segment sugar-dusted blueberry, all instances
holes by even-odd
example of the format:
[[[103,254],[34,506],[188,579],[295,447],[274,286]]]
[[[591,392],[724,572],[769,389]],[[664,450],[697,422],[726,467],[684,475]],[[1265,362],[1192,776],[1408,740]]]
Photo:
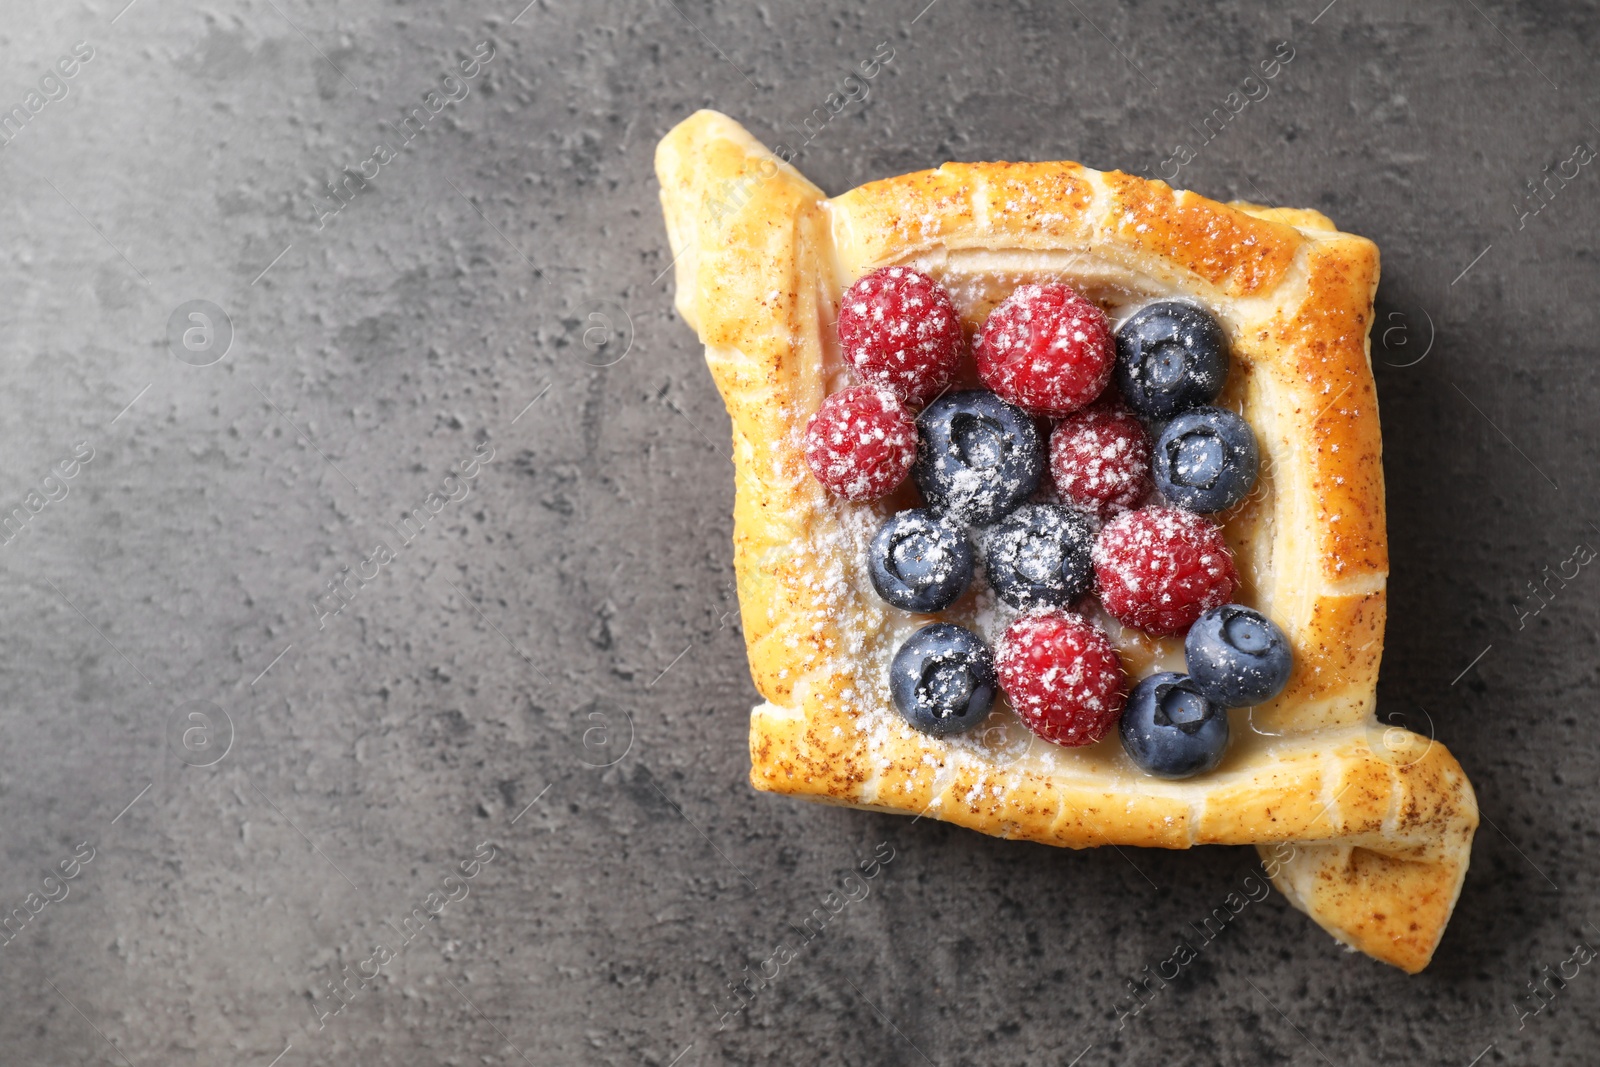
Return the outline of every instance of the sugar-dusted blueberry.
[[[1281,693],[1289,678],[1293,663],[1292,649],[1284,632],[1261,612],[1239,604],[1226,604],[1203,612],[1185,636],[1185,653],[1188,672],[1196,687],[1212,701],[1227,707],[1243,707],[1261,703]]]
[[[1097,533],[1089,517],[1074,509],[1048,504],[1024,504],[989,530],[984,541],[985,570],[999,598],[1012,606],[1025,609],[1046,606],[1065,607],[1091,589],[1094,574],[1091,553]]]
[[[890,695],[898,711],[915,729],[938,736],[966,732],[984,721],[991,711],[996,688],[996,676],[992,652],[974,632],[948,623],[933,623],[917,631],[899,648],[890,665]]]
[[[1210,403],[1220,394],[1228,374],[1229,357],[1226,337],[1214,317],[1202,307],[1182,301],[1161,301],[1144,306],[1123,324],[1116,334],[1116,381],[1128,404],[1146,418],[1166,418],[1197,405]]]
[[[868,571],[873,587],[884,600],[895,607],[914,612],[937,612],[951,605],[965,592],[973,573],[973,551],[964,532],[925,508],[902,511],[887,519],[868,547]]]
[[[1256,481],[1259,465],[1259,450],[1254,433],[1243,418],[1229,409],[1205,406],[1179,414],[1168,423],[1159,436],[1152,457],[1152,471],[1157,488],[1170,502],[1189,510],[1208,514],[1228,510],[1248,496]]]
[[[925,408],[918,419],[919,441],[913,475],[932,509],[966,525],[987,525],[1007,514],[1035,491],[1045,467],[1045,444],[1030,415],[983,389],[943,395]]]
[[[879,267],[856,281],[845,294],[839,308],[838,331],[845,358],[864,380],[889,387],[912,404],[924,403],[949,385],[966,346],[960,318],[946,289],[931,278],[906,266]]]
[[[1189,676],[1165,671],[1146,678],[1135,687],[1123,711],[1119,729],[1125,752],[1135,764],[1150,774],[1167,779],[1184,779],[1214,769],[1224,757],[1229,739],[1227,709],[1207,698]]]

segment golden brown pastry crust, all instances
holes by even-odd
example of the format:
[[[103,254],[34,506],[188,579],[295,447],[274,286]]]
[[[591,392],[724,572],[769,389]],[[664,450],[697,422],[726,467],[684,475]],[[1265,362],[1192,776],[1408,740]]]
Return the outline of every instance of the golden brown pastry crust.
[[[1339,232],[1318,212],[1220,204],[1156,181],[1064,163],[957,164],[868,184],[831,200],[724,115],[701,110],[670,132],[657,149],[657,168],[676,271],[678,311],[699,334],[732,420],[736,474],[735,567],[752,675],[765,702],[751,713],[752,784],[761,789],[873,809],[929,815],[991,834],[1073,847],[1111,844],[1179,848],[1208,843],[1275,845],[1276,885],[1340,941],[1413,973],[1429,963],[1465,876],[1478,809],[1461,767],[1440,744],[1375,728],[1374,698],[1385,617],[1386,546],[1380,432],[1367,344],[1379,258],[1372,242]],[[1279,698],[1253,710],[1220,769],[1197,780],[1162,783],[1136,772],[1111,741],[1073,751],[1018,740],[1018,731],[990,730],[982,739],[933,739],[910,730],[888,709],[878,664],[922,619],[889,608],[864,591],[857,548],[882,512],[834,501],[808,474],[797,440],[806,419],[844,378],[832,331],[839,295],[861,273],[891,262],[918,266],[969,294],[1022,277],[1062,276],[1082,287],[1133,296],[1189,295],[1214,310],[1229,334],[1235,361],[1227,395],[1255,428],[1264,456],[1263,488],[1225,520],[1248,598],[1288,632],[1297,654],[1292,680]],[[1161,653],[1123,634],[1124,658]],[[986,308],[968,301],[969,329]]]

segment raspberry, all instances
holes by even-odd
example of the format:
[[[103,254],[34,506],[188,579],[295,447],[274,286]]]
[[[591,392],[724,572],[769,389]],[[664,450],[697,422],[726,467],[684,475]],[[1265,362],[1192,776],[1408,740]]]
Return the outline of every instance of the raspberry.
[[[916,406],[928,402],[952,381],[965,341],[959,317],[947,290],[929,277],[907,267],[882,267],[858,279],[845,294],[840,306],[837,326],[845,357],[863,379],[887,387]]]
[[[1126,687],[1120,659],[1106,634],[1078,615],[1053,610],[1021,617],[1008,626],[1001,638],[996,663],[999,682],[1020,719],[1038,736],[1061,746],[1074,747],[1095,743],[1116,723],[1126,701]]]
[[[834,493],[852,501],[872,500],[889,494],[906,478],[916,457],[917,435],[915,422],[899,398],[889,389],[873,385],[857,385],[828,396],[806,425],[804,444],[806,461],[818,481]]]
[[[1140,421],[1120,403],[1102,401],[1059,422],[1050,437],[1050,466],[1055,484],[1064,501],[1095,513],[1103,520],[1137,505],[1150,489],[1150,444]]]
[[[1023,284],[991,312],[974,342],[974,353],[980,377],[991,389],[1016,404],[1036,413],[1063,416],[1078,410],[1098,397],[1110,380],[1115,361],[1115,351],[1108,322],[1102,310],[1064,284]]]
[[[1150,506],[1118,516],[1103,528],[1092,553],[1101,603],[1119,621],[1157,636],[1184,632],[1206,610],[1229,602],[1238,584],[1233,558],[1218,527],[1204,517],[1177,508]]]

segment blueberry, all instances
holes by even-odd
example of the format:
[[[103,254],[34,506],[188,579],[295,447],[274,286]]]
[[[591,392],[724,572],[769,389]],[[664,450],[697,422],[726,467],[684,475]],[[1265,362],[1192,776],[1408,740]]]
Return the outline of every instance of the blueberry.
[[[1117,357],[1115,379],[1128,404],[1146,418],[1166,418],[1194,406],[1212,402],[1220,393],[1228,374],[1229,357],[1226,338],[1216,320],[1204,309],[1186,302],[1162,301],[1144,306],[1121,326],[1116,335]]]
[[[1152,452],[1152,472],[1157,489],[1173,504],[1198,513],[1216,513],[1234,506],[1249,494],[1257,478],[1260,455],[1255,437],[1247,421],[1227,408],[1199,407],[1173,418],[1162,431]]]
[[[1046,446],[1031,417],[987,390],[974,390],[944,395],[925,408],[919,418],[919,450],[913,474],[931,508],[967,525],[986,525],[1005,515],[1033,493],[1044,471]]]
[[[1091,551],[1097,535],[1093,524],[1084,514],[1069,508],[1045,504],[1026,504],[1017,509],[990,530],[985,544],[985,566],[990,581],[1000,598],[1016,608],[1047,606],[1065,607],[1090,589],[1093,578]]]
[[[1135,687],[1122,714],[1119,729],[1125,751],[1133,762],[1150,774],[1169,779],[1182,779],[1213,769],[1220,763],[1229,742],[1229,726],[1226,708],[1207,699],[1189,676],[1171,672],[1160,672],[1144,679]]]
[[[967,588],[973,573],[973,551],[964,533],[924,508],[898,512],[885,523],[871,541],[867,557],[869,578],[878,595],[894,607],[916,612],[937,612],[953,604]]]
[[[992,653],[978,636],[966,628],[944,623],[933,623],[917,631],[898,650],[890,666],[889,684],[891,696],[898,710],[915,729],[938,736],[968,731],[988,718],[996,690],[996,677]]]
[[[1279,694],[1288,681],[1293,662],[1291,647],[1282,630],[1259,611],[1237,604],[1228,604],[1205,611],[1189,630],[1184,642],[1187,668],[1195,686],[1211,700],[1227,707],[1243,707],[1261,703]]]

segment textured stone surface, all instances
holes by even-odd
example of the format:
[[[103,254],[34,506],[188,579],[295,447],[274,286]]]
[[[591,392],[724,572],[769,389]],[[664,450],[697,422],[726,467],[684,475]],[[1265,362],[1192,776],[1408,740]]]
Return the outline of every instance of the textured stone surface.
[[[1600,939],[1596,909],[1596,572],[1547,580],[1595,530],[1599,171],[1587,165],[1536,215],[1523,187],[1600,137],[1581,114],[1594,95],[1595,10],[1557,5],[1184,5],[906,3],[856,7],[706,3],[403,2],[12,0],[0,31],[0,106],[17,105],[79,40],[95,51],[0,151],[0,274],[8,331],[0,415],[7,510],[85,442],[94,456],[4,548],[0,906],[27,914],[62,861],[78,873],[0,951],[5,1062],[184,1064],[720,1063],[961,1064],[1469,1063],[1592,1063],[1600,974],[1586,966],[1517,1029],[1527,981]],[[696,106],[717,106],[772,141],[798,142],[794,129],[883,41],[895,58],[799,152],[799,166],[827,190],[952,159],[1061,158],[1158,175],[1180,141],[1195,151],[1175,182],[1215,195],[1314,206],[1379,243],[1386,260],[1375,355],[1387,448],[1394,576],[1382,706],[1446,741],[1474,778],[1485,815],[1464,895],[1432,970],[1415,979],[1344,952],[1275,895],[1250,907],[1164,992],[1119,1028],[1126,987],[1256,868],[1250,850],[1064,852],[755,794],[745,785],[747,677],[730,579],[728,426],[690,333],[673,315],[651,161],[655,140]],[[168,350],[168,316],[194,298],[221,306],[235,333],[224,358],[197,368]],[[794,930],[882,842],[894,858],[807,946]],[[486,39],[494,55],[409,144],[394,127]],[[1203,120],[1284,40],[1294,58],[1204,145]],[[796,954],[744,1012],[718,1029],[729,988],[787,943]],[[382,142],[395,154],[336,216],[324,187]],[[311,603],[345,567],[371,576],[341,613],[320,620]],[[391,526],[439,489],[457,493],[407,546]],[[379,974],[318,1026],[342,967]],[[404,919],[436,892],[461,896],[407,942]],[[481,444],[494,455],[470,482],[445,478]],[[482,844],[492,860],[469,881],[443,881]]]

